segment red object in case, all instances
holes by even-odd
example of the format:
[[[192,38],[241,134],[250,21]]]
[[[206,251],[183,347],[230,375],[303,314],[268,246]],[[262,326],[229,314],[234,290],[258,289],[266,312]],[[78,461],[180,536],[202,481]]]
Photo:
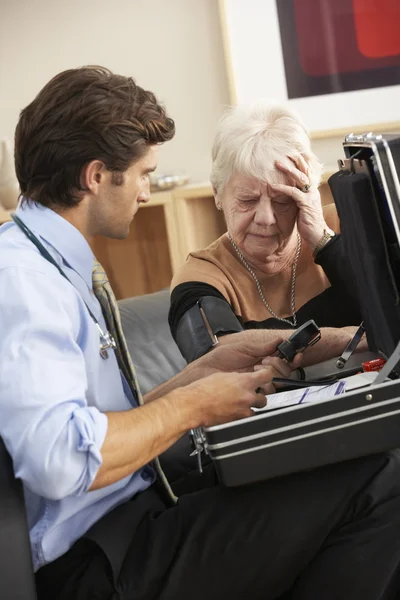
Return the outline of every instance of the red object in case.
[[[386,360],[382,358],[379,358],[368,361],[362,363],[362,367],[364,372],[368,372],[377,371],[381,370],[384,365],[386,362]]]

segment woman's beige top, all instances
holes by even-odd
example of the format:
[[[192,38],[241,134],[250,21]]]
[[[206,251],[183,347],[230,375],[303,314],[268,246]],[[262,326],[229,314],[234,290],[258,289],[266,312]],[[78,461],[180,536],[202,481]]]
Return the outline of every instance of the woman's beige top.
[[[191,253],[184,264],[175,275],[171,284],[171,304],[169,319],[172,334],[175,335],[178,324],[184,313],[192,307],[202,296],[215,296],[225,299],[244,328],[265,328],[282,329],[290,327],[286,323],[275,318],[270,314],[260,297],[255,281],[237,256],[226,233],[204,250]],[[307,249],[303,248],[302,256],[303,268],[299,270],[296,282],[296,313],[298,326],[312,318],[322,327],[326,326],[337,327],[359,324],[362,320],[358,305],[351,291],[351,277],[343,266],[345,262],[339,234],[318,253],[315,263],[307,257]],[[275,312],[281,317],[290,318],[290,280],[286,284],[284,294],[272,277],[268,282],[263,282],[263,291],[267,300]],[[286,314],[278,309],[283,306]]]

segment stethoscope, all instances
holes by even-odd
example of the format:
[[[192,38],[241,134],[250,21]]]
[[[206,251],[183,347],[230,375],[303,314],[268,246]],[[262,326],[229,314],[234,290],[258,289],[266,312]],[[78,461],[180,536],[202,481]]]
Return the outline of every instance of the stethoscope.
[[[42,256],[57,268],[61,275],[73,285],[73,284],[45,247],[35,235],[14,212],[11,216],[14,222],[27,237],[37,248]],[[108,349],[116,349],[117,345],[113,337],[108,330],[104,332],[96,318],[82,297],[82,299],[92,319],[98,330],[100,338],[100,356],[104,359],[108,359]]]

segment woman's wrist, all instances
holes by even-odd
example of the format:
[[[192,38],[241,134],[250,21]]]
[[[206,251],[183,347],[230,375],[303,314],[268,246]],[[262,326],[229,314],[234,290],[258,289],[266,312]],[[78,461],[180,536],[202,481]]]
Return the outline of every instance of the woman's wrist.
[[[317,255],[335,235],[335,232],[326,225],[323,229],[322,233],[317,240],[311,247],[314,259]]]
[[[322,224],[322,225],[315,228],[307,237],[306,241],[312,252],[313,252],[315,248],[316,248],[323,236],[326,228],[326,224]]]

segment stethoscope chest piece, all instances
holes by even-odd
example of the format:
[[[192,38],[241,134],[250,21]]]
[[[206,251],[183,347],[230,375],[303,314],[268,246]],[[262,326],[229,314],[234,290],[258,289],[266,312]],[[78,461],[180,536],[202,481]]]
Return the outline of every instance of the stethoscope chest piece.
[[[101,358],[105,359],[105,360],[109,358],[108,349],[115,350],[117,346],[115,340],[109,331],[103,331],[100,327],[98,323],[96,323],[99,331],[100,337],[100,354]]]

